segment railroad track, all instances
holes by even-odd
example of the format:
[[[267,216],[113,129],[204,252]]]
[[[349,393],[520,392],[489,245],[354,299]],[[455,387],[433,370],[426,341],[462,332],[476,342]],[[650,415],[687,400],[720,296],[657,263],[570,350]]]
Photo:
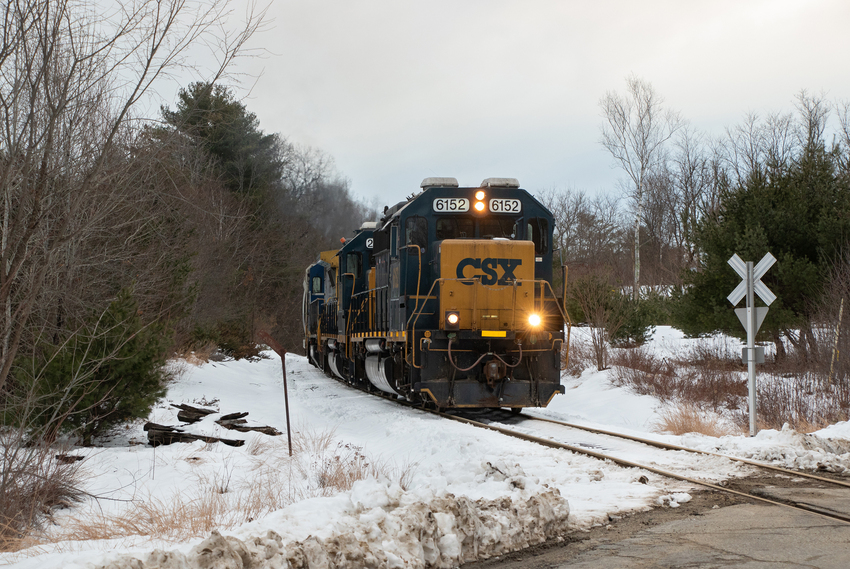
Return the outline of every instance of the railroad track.
[[[680,451],[716,457],[793,477],[804,478],[850,489],[850,482],[834,479],[732,456],[675,445],[552,419],[523,415],[517,415],[504,410],[474,411],[455,410],[450,413],[428,408],[405,401],[384,393],[370,391],[357,385],[340,382],[349,387],[381,397],[394,403],[480,428],[497,432],[507,436],[604,460],[608,460],[625,467],[638,468],[662,476],[759,502],[794,509],[823,517],[832,520],[850,524],[850,514],[845,514],[790,500],[782,500],[764,497],[754,493],[738,490],[676,473],[653,466],[624,459],[584,446],[559,442],[552,439],[522,432],[503,426],[468,418],[463,414],[484,415],[486,420],[499,421],[541,422],[558,425],[567,428],[634,442],[670,451]]]
[[[443,413],[436,411],[427,411],[449,419],[461,422],[553,448],[558,448],[604,460],[609,460],[622,466],[642,469],[659,475],[764,503],[791,508],[850,524],[850,514],[842,514],[800,502],[774,499],[708,482],[657,467],[620,458],[585,446],[562,443],[549,438],[533,435],[490,423],[486,423],[465,417],[461,414]],[[801,471],[788,469],[743,458],[666,443],[552,419],[523,415],[522,422],[543,422],[562,426],[567,428],[635,442],[665,450],[680,451],[716,457],[793,477],[809,479],[850,489],[850,482],[825,477]],[[504,419],[516,421],[517,417],[504,412]],[[498,417],[492,420],[498,423]]]

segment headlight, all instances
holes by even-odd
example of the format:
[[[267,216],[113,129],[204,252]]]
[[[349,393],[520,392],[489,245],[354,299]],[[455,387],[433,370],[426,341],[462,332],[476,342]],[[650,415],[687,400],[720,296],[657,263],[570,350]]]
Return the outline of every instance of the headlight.
[[[485,206],[484,202],[479,201],[474,204],[474,206],[475,210],[479,212],[483,212],[486,206]]]
[[[445,319],[445,330],[459,330],[459,312],[455,311],[447,311]]]
[[[528,319],[529,324],[533,327],[538,327],[541,323],[541,319],[539,315],[537,314],[531,314]]]
[[[483,201],[485,197],[485,192],[480,190],[478,191],[477,191],[475,195],[475,199],[479,201]]]

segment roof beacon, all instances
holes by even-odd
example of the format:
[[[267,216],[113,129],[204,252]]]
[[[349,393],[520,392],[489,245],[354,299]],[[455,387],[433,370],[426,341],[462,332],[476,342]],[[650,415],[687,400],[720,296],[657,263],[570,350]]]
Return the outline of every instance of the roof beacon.
[[[424,179],[420,185],[421,188],[425,189],[433,187],[451,187],[455,188],[459,187],[457,179],[452,177],[429,177]]]
[[[516,178],[487,178],[481,182],[480,187],[485,188],[519,188],[520,184]]]

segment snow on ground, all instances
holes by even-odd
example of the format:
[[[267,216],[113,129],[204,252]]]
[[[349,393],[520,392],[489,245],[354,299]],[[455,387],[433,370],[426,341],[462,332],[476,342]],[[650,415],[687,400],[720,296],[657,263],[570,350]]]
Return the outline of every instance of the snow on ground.
[[[216,413],[186,431],[246,440],[242,447],[200,443],[148,447],[140,423],[126,428],[100,448],[76,448],[75,454],[85,455],[86,490],[97,498],[55,513],[55,524],[46,529],[54,541],[14,554],[0,554],[0,562],[22,568],[74,567],[240,567],[250,560],[253,567],[316,567],[346,558],[351,566],[412,567],[453,567],[466,560],[497,555],[557,536],[568,530],[608,523],[608,516],[660,505],[673,506],[690,499],[688,486],[650,474],[646,484],[639,481],[644,472],[528,443],[402,407],[354,390],[325,377],[301,356],[288,355],[286,361],[293,436],[299,453],[289,459],[285,435],[278,437],[225,430],[214,422]],[[843,423],[806,436],[789,430],[760,432],[756,438],[737,436],[717,439],[694,434],[678,437],[653,433],[661,409],[656,399],[610,385],[607,372],[586,371],[578,378],[565,377],[566,395],[556,397],[548,409],[529,412],[693,447],[804,468],[827,464],[838,470],[850,467],[850,427]],[[281,362],[273,353],[258,362],[230,361],[188,367],[170,387],[166,398],[150,415],[151,422],[178,424],[172,402],[215,407],[223,414],[248,410],[250,422],[285,429]],[[720,458],[692,458],[692,469],[711,482],[749,472]],[[378,477],[356,481],[349,491],[335,492],[332,479],[339,464],[375,470]],[[676,355],[687,342],[675,329],[659,328],[649,346],[659,354]],[[173,517],[198,521],[206,516],[220,526],[195,531],[196,538],[168,529]],[[80,539],[74,532],[74,519],[105,526],[98,539]],[[135,517],[125,533],[115,533],[116,516],[132,513]],[[719,337],[713,341],[729,342],[735,351],[739,343]]]

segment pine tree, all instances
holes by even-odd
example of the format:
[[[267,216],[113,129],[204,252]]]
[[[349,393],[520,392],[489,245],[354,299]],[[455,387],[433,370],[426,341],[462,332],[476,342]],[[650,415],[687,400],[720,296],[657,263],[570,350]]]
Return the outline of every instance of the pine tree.
[[[179,91],[176,110],[172,111],[165,105],[161,110],[164,120],[172,126],[198,140],[206,151],[218,160],[226,186],[232,191],[247,194],[264,193],[280,181],[283,167],[280,148],[280,138],[275,134],[265,134],[259,127],[259,121],[254,113],[248,111],[244,105],[235,99],[233,94],[227,87],[201,82],[196,82]]]
[[[823,289],[827,271],[850,235],[850,185],[837,173],[835,153],[827,151],[821,142],[804,147],[796,161],[787,169],[756,168],[741,185],[722,192],[720,209],[702,221],[697,231],[696,242],[702,252],[702,270],[686,275],[686,287],[674,310],[677,324],[690,334],[722,330],[741,335],[743,331],[726,297],[741,280],[726,262],[735,252],[746,261],[757,262],[769,251],[778,261],[762,280],[777,296],[760,331],[776,343],[779,356],[784,353],[779,337],[784,335],[805,352],[813,347],[812,318]],[[795,328],[801,331],[800,337],[792,333]]]
[[[124,289],[103,314],[92,318],[86,327],[59,346],[43,346],[41,353],[44,361],[33,367],[41,372],[21,380],[25,383],[35,383],[34,388],[26,391],[35,395],[29,403],[36,407],[38,418],[34,423],[53,436],[61,432],[72,432],[80,436],[84,444],[90,444],[93,437],[101,434],[114,425],[148,415],[154,403],[164,395],[166,374],[163,369],[170,340],[160,324],[146,324],[142,321],[137,304],[128,289]],[[27,369],[23,364],[18,369]]]

